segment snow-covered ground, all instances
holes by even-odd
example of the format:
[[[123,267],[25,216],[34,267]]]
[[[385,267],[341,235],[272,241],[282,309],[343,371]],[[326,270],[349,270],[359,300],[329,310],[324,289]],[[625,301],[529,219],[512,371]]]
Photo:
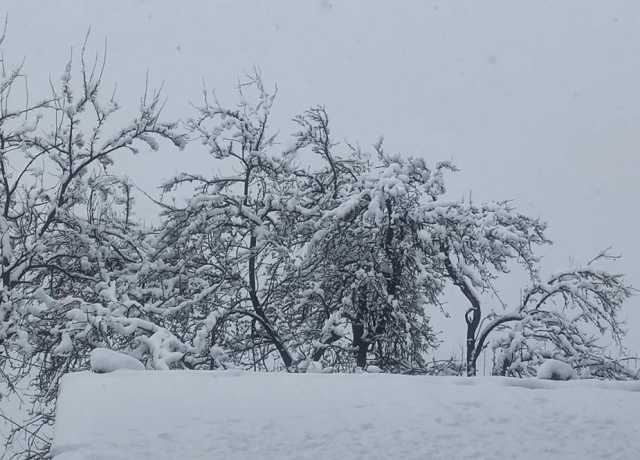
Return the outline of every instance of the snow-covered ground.
[[[607,382],[580,380],[561,382],[532,379],[433,377],[374,374],[259,374],[232,372],[154,372],[118,371],[107,374],[78,373],[65,376],[58,402],[54,447],[54,460],[99,459],[334,459],[338,460],[365,459],[626,459],[640,459],[640,382]]]

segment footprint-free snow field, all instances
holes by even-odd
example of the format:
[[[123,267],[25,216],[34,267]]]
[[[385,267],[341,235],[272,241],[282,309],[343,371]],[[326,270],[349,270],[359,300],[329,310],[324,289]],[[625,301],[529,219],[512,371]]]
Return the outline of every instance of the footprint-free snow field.
[[[166,371],[162,372],[117,371],[109,374],[76,373],[64,377],[58,402],[53,453],[55,460],[100,459],[260,459],[264,460],[309,459],[448,459],[640,459],[640,383],[585,380],[556,382],[532,379],[435,377],[370,374],[306,374]]]

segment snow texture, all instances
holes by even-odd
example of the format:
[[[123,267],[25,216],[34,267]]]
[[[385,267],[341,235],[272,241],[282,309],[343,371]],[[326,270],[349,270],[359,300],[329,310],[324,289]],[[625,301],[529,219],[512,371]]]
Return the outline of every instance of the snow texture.
[[[629,459],[640,459],[640,383],[585,380],[562,382],[533,379],[401,376],[385,374],[307,374],[176,371],[122,372],[108,374],[77,373],[64,376],[58,403],[53,452],[55,460],[104,459],[274,459],[462,459]]]
[[[141,362],[134,358],[123,353],[104,348],[96,348],[90,352],[90,366],[92,371],[96,373],[105,373],[112,372],[116,370],[144,370],[145,366]]]
[[[570,365],[561,361],[553,359],[547,359],[542,363],[538,369],[537,376],[539,379],[558,380],[569,380],[576,377],[576,373]]]

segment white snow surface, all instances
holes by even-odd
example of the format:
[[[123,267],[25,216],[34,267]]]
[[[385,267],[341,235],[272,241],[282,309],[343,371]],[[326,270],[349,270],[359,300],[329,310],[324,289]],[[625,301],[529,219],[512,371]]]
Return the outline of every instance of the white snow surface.
[[[90,367],[93,372],[102,373],[112,372],[116,370],[144,370],[145,366],[138,360],[126,354],[105,348],[94,348],[90,354]]]
[[[53,451],[55,460],[100,459],[326,459],[526,459],[640,459],[640,382],[607,382],[592,380],[551,381],[530,379],[403,376],[383,374],[307,374],[174,371],[120,372],[106,374],[78,373],[64,376],[58,402]]]
[[[555,359],[547,359],[539,366],[537,373],[537,378],[541,379],[556,380],[569,380],[576,377],[576,372],[569,364]]]

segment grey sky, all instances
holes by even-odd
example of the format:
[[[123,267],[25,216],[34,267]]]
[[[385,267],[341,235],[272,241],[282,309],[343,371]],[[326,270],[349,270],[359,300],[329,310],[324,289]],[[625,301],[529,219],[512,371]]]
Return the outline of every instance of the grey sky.
[[[267,83],[278,83],[279,92],[273,125],[285,135],[291,130],[290,118],[312,104],[326,104],[337,137],[368,146],[384,133],[387,149],[432,160],[453,159],[462,170],[451,182],[454,198],[473,192],[473,199],[513,199],[519,209],[546,219],[555,247],[544,251],[546,269],[551,272],[585,261],[610,244],[625,258],[611,268],[627,273],[631,283],[640,286],[640,246],[638,242],[640,183],[640,3],[633,1],[385,1],[90,1],[55,1],[3,0],[0,12],[10,15],[6,57],[14,63],[25,57],[33,93],[45,94],[49,75],[58,78],[73,44],[77,50],[88,27],[92,27],[92,49],[100,50],[103,38],[108,37],[108,82],[119,81],[120,102],[132,106],[143,88],[147,69],[156,83],[164,82],[168,103],[166,115],[171,118],[189,117],[189,102],[199,101],[203,80],[224,101],[234,102],[233,89],[240,75],[258,65]],[[143,189],[151,192],[161,179],[181,170],[205,171],[214,167],[200,152],[167,150],[134,158],[123,158],[122,167]],[[629,346],[640,353],[640,298],[628,303]],[[462,341],[463,325],[459,317],[437,323]],[[520,285],[507,287],[506,300],[516,300]],[[141,215],[152,212],[149,204],[141,202]]]

